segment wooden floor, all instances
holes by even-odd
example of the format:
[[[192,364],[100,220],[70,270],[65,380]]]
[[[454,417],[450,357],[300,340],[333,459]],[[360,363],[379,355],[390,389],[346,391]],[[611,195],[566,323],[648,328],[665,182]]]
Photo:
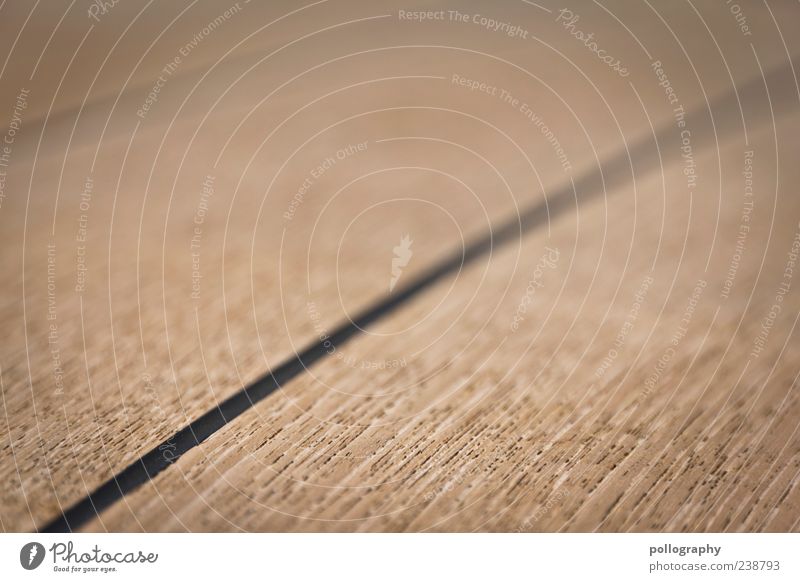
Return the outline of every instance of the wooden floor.
[[[93,17],[63,1],[0,7],[0,117],[7,150],[0,149],[1,330],[0,524],[5,532],[44,529],[150,453],[168,461],[164,469],[72,526],[95,531],[800,531],[800,292],[800,165],[800,93],[796,73],[798,4],[777,1],[745,6],[747,30],[725,4],[588,3],[565,13],[553,2],[445,3],[441,19],[411,20],[423,3],[247,3],[121,3]],[[174,441],[177,432],[287,362],[299,364],[290,379],[183,453]],[[344,341],[330,341],[336,330],[374,308],[379,315]],[[578,32],[625,66],[622,72],[600,59]],[[295,357],[311,345],[327,354],[303,367]]]

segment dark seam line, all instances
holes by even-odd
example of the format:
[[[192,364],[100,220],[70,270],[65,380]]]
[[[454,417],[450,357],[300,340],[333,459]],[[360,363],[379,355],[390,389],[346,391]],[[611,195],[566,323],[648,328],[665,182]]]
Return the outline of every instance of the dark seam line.
[[[605,193],[608,188],[632,177],[631,166],[641,175],[660,162],[655,143],[676,135],[675,124],[669,123],[654,135],[650,134],[606,163],[587,172],[575,182],[562,187],[549,197],[510,219],[424,273],[397,293],[366,310],[352,320],[337,327],[325,342],[316,342],[203,415],[145,454],[38,531],[47,533],[71,532],[96,517],[104,510],[166,469],[188,451],[202,443],[214,433],[326,356],[331,344],[335,347],[345,343],[367,326],[379,320],[442,279],[489,252],[495,247],[511,242],[547,223],[570,207]],[[713,103],[686,115],[687,128],[697,122],[708,119],[709,108],[714,111],[718,136],[742,124],[735,95],[732,91]],[[786,82],[785,75],[792,72],[788,65],[768,73],[766,79],[759,78],[744,85],[738,91],[743,110],[750,99],[765,97],[764,82]],[[792,99],[783,98],[772,102],[776,115],[792,109],[785,105]],[[770,91],[775,93],[793,91],[794,87],[783,87],[775,91]],[[693,134],[694,141],[713,141]]]

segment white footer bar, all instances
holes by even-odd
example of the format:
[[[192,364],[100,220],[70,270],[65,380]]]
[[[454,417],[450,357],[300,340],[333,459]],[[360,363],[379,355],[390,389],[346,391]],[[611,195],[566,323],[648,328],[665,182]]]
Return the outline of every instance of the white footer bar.
[[[280,580],[413,581],[420,580],[562,580],[595,579],[600,574],[614,580],[794,580],[800,580],[800,534],[75,534],[4,534],[0,536],[0,580],[157,580],[195,576],[200,580],[219,579],[224,582],[240,579]]]

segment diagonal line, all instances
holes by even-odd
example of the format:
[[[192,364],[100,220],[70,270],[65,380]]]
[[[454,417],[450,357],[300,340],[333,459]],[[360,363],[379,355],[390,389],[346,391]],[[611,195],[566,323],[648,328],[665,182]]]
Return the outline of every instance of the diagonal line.
[[[676,138],[676,128],[671,122],[653,135],[649,135],[597,166],[501,224],[456,253],[430,268],[390,297],[361,312],[358,316],[336,328],[325,342],[314,343],[204,414],[149,451],[42,528],[41,532],[67,532],[77,529],[166,469],[183,455],[285,384],[303,373],[306,368],[325,358],[330,347],[328,341],[338,347],[360,333],[362,329],[385,317],[443,279],[488,253],[495,247],[510,243],[546,224],[567,210],[596,197],[634,177],[633,170],[641,174],[658,167],[662,162],[655,143]],[[793,85],[786,84],[792,70],[791,63],[770,72],[766,77],[754,80],[687,115],[685,119],[687,127],[709,122],[712,111],[716,133],[712,139],[709,131],[692,134],[696,151],[717,143],[720,135],[733,133],[741,124],[740,103],[759,120],[766,119],[755,107],[766,98],[765,84],[769,84],[776,115],[798,110],[794,102]],[[166,446],[170,455],[163,454]]]

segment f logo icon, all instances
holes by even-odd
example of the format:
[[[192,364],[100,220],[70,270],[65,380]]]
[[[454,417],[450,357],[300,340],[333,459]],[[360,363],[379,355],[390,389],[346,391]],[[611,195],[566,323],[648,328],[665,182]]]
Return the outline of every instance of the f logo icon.
[[[37,542],[30,542],[23,546],[20,552],[20,562],[23,568],[27,570],[32,570],[38,567],[43,562],[45,555],[45,549],[43,545]]]

